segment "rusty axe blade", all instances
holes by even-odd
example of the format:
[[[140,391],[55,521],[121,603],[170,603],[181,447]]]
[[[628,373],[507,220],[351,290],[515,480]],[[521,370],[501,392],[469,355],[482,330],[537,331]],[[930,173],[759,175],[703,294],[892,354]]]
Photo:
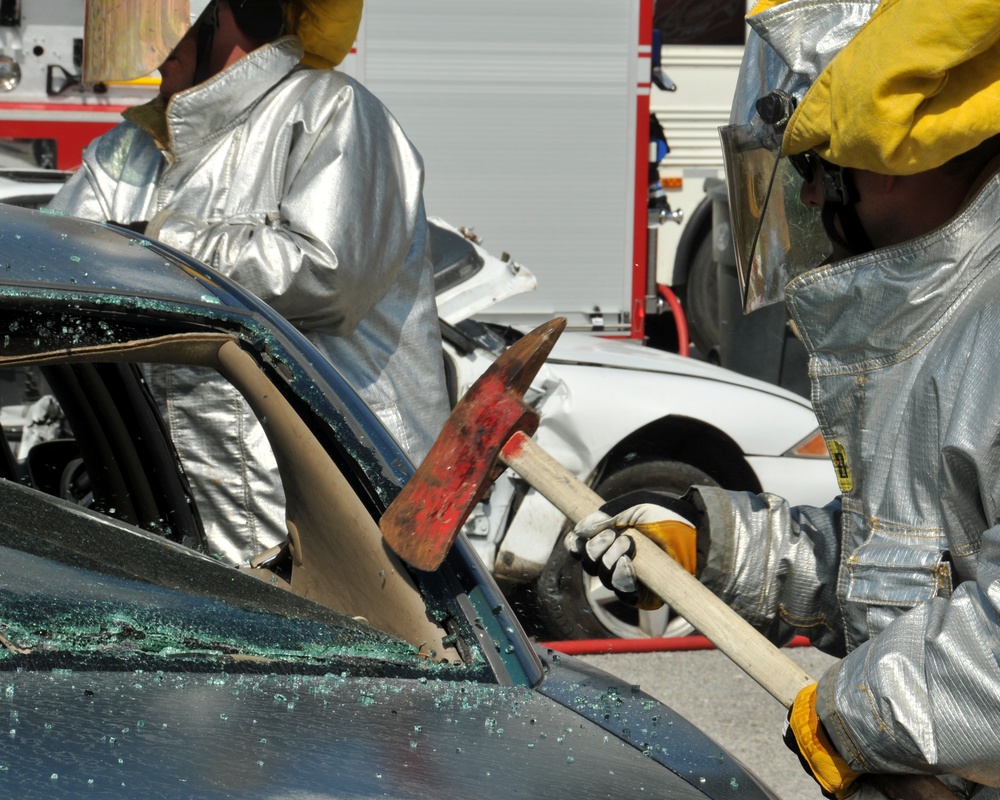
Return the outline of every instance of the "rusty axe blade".
[[[433,570],[439,566],[472,510],[500,472],[496,468],[500,450],[514,432],[523,431],[530,436],[538,426],[538,414],[522,400],[524,394],[565,327],[566,319],[556,318],[540,326],[507,349],[472,386],[455,407],[427,456],[379,521],[384,538],[391,549],[405,561],[418,569]]]

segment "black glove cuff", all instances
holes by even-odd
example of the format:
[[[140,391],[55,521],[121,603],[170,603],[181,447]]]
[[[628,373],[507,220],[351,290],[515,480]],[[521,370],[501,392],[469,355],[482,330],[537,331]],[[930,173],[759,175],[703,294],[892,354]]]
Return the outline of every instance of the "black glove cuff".
[[[697,530],[704,514],[690,501],[670,495],[649,490],[637,490],[608,501],[599,509],[608,515],[613,516],[637,505],[644,504],[654,504],[664,507],[684,518]]]

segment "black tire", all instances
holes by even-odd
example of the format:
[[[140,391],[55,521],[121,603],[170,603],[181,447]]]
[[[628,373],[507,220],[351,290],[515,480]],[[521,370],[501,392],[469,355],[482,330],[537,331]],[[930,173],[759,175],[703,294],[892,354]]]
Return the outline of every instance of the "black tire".
[[[690,625],[667,606],[656,612],[641,612],[619,600],[597,580],[584,572],[580,562],[567,552],[561,535],[535,585],[535,602],[537,606],[537,618],[543,637],[553,640],[616,638],[638,638],[689,635],[692,631]],[[691,485],[719,485],[699,468],[681,462],[658,460],[642,462],[625,467],[604,478],[595,489],[606,501],[635,490],[653,490],[677,496],[684,494]]]
[[[714,260],[711,239],[707,234],[701,240],[692,260],[684,290],[685,311],[690,339],[702,356],[718,363],[718,353],[721,342],[722,331],[718,292],[718,266]]]

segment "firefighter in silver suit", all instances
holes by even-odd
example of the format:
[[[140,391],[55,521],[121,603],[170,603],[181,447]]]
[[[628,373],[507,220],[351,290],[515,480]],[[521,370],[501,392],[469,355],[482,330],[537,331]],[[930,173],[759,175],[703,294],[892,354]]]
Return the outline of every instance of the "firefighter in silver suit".
[[[808,352],[812,402],[837,471],[841,495],[826,507],[792,507],[780,498],[697,486],[681,499],[635,503],[627,498],[580,523],[565,543],[625,598],[652,603],[636,579],[624,526],[637,525],[778,645],[801,633],[841,661],[797,696],[789,717],[790,743],[827,796],[876,796],[863,773],[936,774],[961,797],[1000,798],[1000,410],[1000,114],[1000,5],[993,0],[764,0],[749,15],[751,30],[729,127],[721,129],[742,290],[747,311],[781,299]]]
[[[89,2],[84,77],[88,81],[133,78],[159,67],[162,81],[158,99],[125,112],[126,121],[88,146],[83,165],[49,206],[80,217],[128,225],[210,265],[262,298],[306,334],[333,363],[416,463],[425,455],[449,413],[423,199],[423,165],[419,154],[386,108],[358,82],[332,68],[351,48],[361,19],[361,0],[212,0],[202,9],[172,0],[150,0],[148,10],[157,25],[181,5],[180,16],[153,37],[134,4]],[[285,540],[284,497],[262,428],[245,403],[222,378],[179,367],[153,369],[149,378],[197,498],[211,551],[234,564]],[[133,38],[144,46],[123,48]]]

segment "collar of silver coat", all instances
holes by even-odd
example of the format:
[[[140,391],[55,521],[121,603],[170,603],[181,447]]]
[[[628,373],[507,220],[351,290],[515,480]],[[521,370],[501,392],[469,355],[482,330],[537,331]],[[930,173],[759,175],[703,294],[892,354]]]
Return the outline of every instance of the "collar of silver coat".
[[[958,297],[982,277],[984,255],[1000,246],[1000,163],[994,161],[984,183],[951,221],[919,238],[812,270],[793,280],[786,288],[786,304],[813,359],[809,368],[816,373],[873,367],[898,355],[901,347],[918,348],[925,337],[934,336]]]
[[[871,16],[878,4],[877,0],[791,0],[748,18],[750,28],[731,113],[730,124],[749,124],[756,114],[755,107],[757,100],[773,90],[781,90],[800,100],[838,52],[852,39]]]
[[[250,109],[258,103],[264,95],[284,80],[302,59],[304,51],[301,41],[295,35],[285,35],[271,43],[256,49],[225,69],[201,83],[174,95],[166,106],[173,153],[179,154],[194,147],[200,147],[208,138],[217,137],[233,128],[233,121],[245,118]],[[238,91],[229,91],[232,86],[240,87]]]

